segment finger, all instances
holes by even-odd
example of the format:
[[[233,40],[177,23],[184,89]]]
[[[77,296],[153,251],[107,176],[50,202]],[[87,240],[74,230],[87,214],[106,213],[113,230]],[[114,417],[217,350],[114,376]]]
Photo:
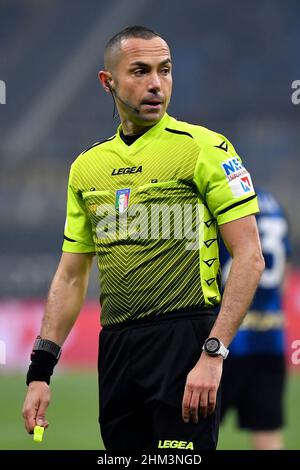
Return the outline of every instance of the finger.
[[[35,415],[30,414],[27,418],[25,418],[24,422],[25,428],[28,433],[32,433],[36,424]]]
[[[184,422],[187,423],[189,422],[190,415],[189,413],[191,397],[192,397],[192,393],[191,389],[187,384],[185,387],[184,394],[182,402],[182,417]]]
[[[217,398],[217,392],[215,390],[211,390],[209,391],[208,402],[208,413],[211,414],[215,411],[216,404]]]
[[[46,430],[49,426],[49,422],[44,418],[44,420],[39,420],[37,419],[36,421],[36,425],[44,427]]]
[[[28,433],[32,433],[34,428],[36,424],[36,420],[37,408],[33,407],[30,407],[30,408],[26,406],[27,407],[24,407],[22,415],[23,415],[25,428]]]
[[[37,425],[45,427],[45,426],[47,423],[47,421],[45,417],[46,411],[49,404],[49,400],[45,399],[43,399],[42,401],[41,399],[39,406],[36,416],[36,423]]]
[[[204,390],[202,390],[200,398],[200,404],[199,402],[200,408],[200,412],[203,418],[205,418],[207,417],[208,405],[208,391]]]
[[[194,390],[191,398],[190,405],[189,413],[191,421],[196,424],[197,422],[198,424],[199,416],[199,403],[200,393]]]

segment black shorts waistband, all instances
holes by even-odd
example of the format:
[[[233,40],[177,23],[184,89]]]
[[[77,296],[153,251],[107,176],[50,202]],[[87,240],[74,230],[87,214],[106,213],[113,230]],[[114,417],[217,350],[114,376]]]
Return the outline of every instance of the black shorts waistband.
[[[183,319],[198,319],[209,316],[216,316],[219,311],[215,309],[196,307],[187,308],[154,315],[149,315],[146,317],[130,320],[120,323],[113,325],[102,326],[104,331],[115,331],[134,327],[151,325],[152,326],[157,323],[166,322]]]

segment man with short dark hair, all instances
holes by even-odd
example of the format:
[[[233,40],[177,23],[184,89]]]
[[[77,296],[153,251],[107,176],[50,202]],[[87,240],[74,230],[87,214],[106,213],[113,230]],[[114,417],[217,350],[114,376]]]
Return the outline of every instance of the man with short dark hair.
[[[172,448],[201,450],[216,449],[219,423],[219,385],[222,372],[222,364],[228,353],[227,349],[251,301],[263,269],[263,261],[254,214],[259,211],[250,176],[230,142],[224,137],[205,128],[178,121],[166,113],[172,91],[172,62],[168,44],[161,36],[145,27],[135,26],[123,30],[110,40],[105,50],[105,70],[99,71],[99,79],[105,91],[113,96],[122,122],[114,136],[87,149],[76,159],[71,168],[68,189],[67,217],[62,257],[51,287],[39,339],[35,344],[27,379],[29,387],[23,411],[27,431],[32,432],[36,422],[46,427],[45,412],[50,399],[49,381],[63,344],[76,319],[84,299],[93,255],[97,254],[101,287],[101,321],[103,328],[100,335],[99,358],[100,427],[106,450]],[[234,260],[218,317],[214,311],[221,301],[218,247],[218,228],[232,253]]]

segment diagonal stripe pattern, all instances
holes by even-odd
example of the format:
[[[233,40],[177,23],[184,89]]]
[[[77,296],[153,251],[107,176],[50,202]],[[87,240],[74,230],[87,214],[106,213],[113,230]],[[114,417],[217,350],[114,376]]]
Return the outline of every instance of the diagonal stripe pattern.
[[[234,149],[224,138],[204,128],[178,122],[166,114],[159,123],[152,127],[128,147],[122,140],[118,132],[111,138],[88,149],[74,161],[70,175],[67,220],[67,237],[75,242],[65,241],[65,251],[90,252],[95,248],[98,259],[102,311],[101,320],[103,326],[117,324],[130,320],[170,313],[176,310],[192,307],[207,308],[213,307],[220,302],[220,283],[218,241],[218,225],[255,212],[258,204],[244,196],[234,197],[222,167],[223,160],[234,154]],[[119,207],[119,194],[126,195]]]

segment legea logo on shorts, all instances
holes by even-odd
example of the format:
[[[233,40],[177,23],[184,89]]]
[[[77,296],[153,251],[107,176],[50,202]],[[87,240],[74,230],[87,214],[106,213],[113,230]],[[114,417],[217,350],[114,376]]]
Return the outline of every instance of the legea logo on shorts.
[[[159,440],[158,447],[159,448],[171,448],[188,449],[192,450],[194,449],[193,442],[182,441],[172,440],[163,440],[165,441]]]

